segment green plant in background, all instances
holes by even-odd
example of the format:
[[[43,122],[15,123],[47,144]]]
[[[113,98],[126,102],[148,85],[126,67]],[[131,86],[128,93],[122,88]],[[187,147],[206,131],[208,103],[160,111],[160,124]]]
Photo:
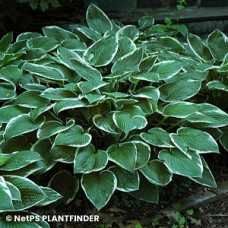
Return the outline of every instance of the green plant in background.
[[[23,3],[28,3],[33,10],[34,8],[34,10],[40,7],[42,11],[44,11],[48,9],[50,7],[59,7],[61,6],[59,0],[38,0],[40,1],[34,0],[17,0],[18,2]]]
[[[177,224],[173,224],[172,227],[173,228],[184,228],[185,224],[186,224],[186,220],[184,216],[182,215],[181,214],[181,213],[177,211],[176,213],[175,211],[174,217],[177,222]]]
[[[175,33],[180,34],[185,37],[186,37],[186,36],[188,33],[188,29],[186,25],[182,24],[174,23],[170,18],[166,17],[164,21],[165,22],[165,26],[166,26],[168,30],[172,30]],[[178,19],[177,20],[178,22]]]
[[[188,28],[187,26],[183,24],[179,24],[178,21],[179,23],[179,17],[177,16],[178,17],[174,20],[177,22],[172,21],[169,17],[166,17],[164,21],[165,25],[168,29],[168,30],[172,30],[175,31],[183,36],[186,36],[188,33]],[[177,0],[177,4],[176,7],[178,10],[182,10],[186,8],[184,7],[188,5],[187,4],[186,0]]]
[[[153,221],[151,223],[152,227],[156,227],[159,226],[159,219],[155,219],[157,218],[151,220]]]
[[[178,10],[182,10],[188,5],[186,0],[177,0],[177,4],[176,7]]]
[[[172,226],[172,228],[183,228],[187,226],[188,224],[192,224],[197,226],[201,226],[202,224],[201,225],[201,220],[199,220],[193,217],[194,213],[194,210],[192,209],[188,209],[190,210],[187,210],[183,213],[181,213],[178,211],[173,212],[172,216],[175,222],[174,223]]]
[[[158,187],[164,187],[172,181],[173,175],[182,175],[202,185],[215,188],[216,183],[203,155],[209,153],[219,153],[219,143],[227,150],[227,133],[228,115],[221,108],[219,103],[215,105],[209,102],[215,102],[221,91],[227,91],[226,77],[227,73],[227,38],[219,29],[209,35],[207,41],[189,33],[187,42],[180,42],[175,36],[173,29],[162,25],[154,25],[154,20],[148,16],[141,18],[137,26],[131,25],[121,26],[112,21],[95,5],[90,5],[87,11],[86,18],[88,26],[76,25],[71,32],[55,26],[43,27],[43,34],[29,32],[20,34],[14,43],[12,33],[5,35],[0,41],[0,182],[0,212],[21,212],[34,206],[45,206],[54,202],[68,204],[74,199],[80,187],[84,191],[89,201],[99,210],[105,206],[116,191],[121,191],[148,202],[158,203],[159,194]],[[61,170],[53,175],[47,187],[41,186],[32,176],[41,176],[51,170]],[[5,226],[3,217],[0,222],[0,226]],[[63,170],[67,163],[69,170]],[[40,225],[45,227],[47,223]]]
[[[33,10],[42,11],[46,11],[49,9],[56,8],[62,6],[63,8],[65,4],[73,2],[70,0],[61,1],[57,0],[18,0],[11,2],[13,1],[7,0],[0,0],[0,7],[1,11],[0,16],[0,37],[8,31],[11,31],[12,27],[18,31],[26,31],[27,29],[30,25],[34,28],[34,23],[36,22],[31,23],[34,21],[33,13]],[[30,11],[30,7],[32,8]],[[17,22],[20,21],[20,23]]]
[[[46,11],[48,8],[52,7],[57,8],[55,7],[59,7],[61,6],[61,2],[58,0],[15,0],[20,3],[24,3],[29,4],[30,7],[34,10],[38,9],[39,7],[42,11]],[[10,1],[8,0],[0,0],[0,4],[8,4],[6,3]],[[69,2],[72,2],[72,0],[69,0]]]
[[[174,208],[177,210],[171,211],[170,210],[168,214],[167,212],[168,220],[164,220],[164,215],[158,215],[154,218],[153,218],[151,223],[152,227],[159,227],[159,224],[162,228],[165,225],[174,228],[181,228],[188,227],[189,224],[192,224],[197,226],[201,226],[201,220],[199,220],[193,217],[194,213],[194,211],[193,209],[189,209],[185,211],[180,212],[178,209],[179,208]]]

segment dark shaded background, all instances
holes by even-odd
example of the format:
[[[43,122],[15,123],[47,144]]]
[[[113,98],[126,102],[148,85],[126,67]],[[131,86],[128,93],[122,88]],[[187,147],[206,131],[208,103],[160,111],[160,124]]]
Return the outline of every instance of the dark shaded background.
[[[26,31],[40,31],[40,28],[47,25],[52,25],[63,26],[67,24],[83,23],[85,20],[85,13],[87,5],[91,2],[95,3],[101,7],[106,0],[72,0],[71,2],[68,0],[59,0],[61,4],[61,7],[55,8],[51,7],[44,12],[39,8],[34,10],[26,3],[18,3],[17,1],[5,0],[0,0],[0,37],[1,37],[8,32],[14,31],[15,36],[19,34]],[[136,9],[154,9],[154,10],[162,8],[167,10],[171,9],[175,9],[176,5],[178,4],[178,0],[138,0],[136,5]],[[186,0],[188,7],[197,8],[214,7],[228,7],[228,0],[220,0],[216,1],[212,0]],[[120,8],[119,9],[121,12],[121,5],[124,0],[107,0],[110,2],[114,2],[115,7],[119,4]],[[113,7],[110,3],[104,10],[106,11],[112,11]],[[123,15],[125,9],[122,8]],[[216,12],[216,8],[212,9]],[[214,20],[218,20],[216,17]],[[115,14],[118,16],[118,13]],[[228,11],[227,16],[228,18]]]

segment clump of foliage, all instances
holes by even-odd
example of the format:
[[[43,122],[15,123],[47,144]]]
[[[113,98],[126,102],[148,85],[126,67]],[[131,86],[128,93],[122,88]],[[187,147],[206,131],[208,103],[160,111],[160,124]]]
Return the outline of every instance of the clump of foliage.
[[[31,8],[35,10],[40,7],[42,11],[44,11],[48,9],[50,7],[59,7],[61,6],[59,0],[16,0],[21,3],[25,3],[29,4]]]
[[[14,43],[12,33],[5,35],[0,42],[0,173],[0,212],[9,212],[22,211],[35,206],[45,206],[56,201],[67,204],[75,198],[79,188],[83,189],[87,197],[98,210],[106,205],[116,190],[121,191],[148,202],[157,203],[159,196],[158,187],[168,185],[172,180],[173,175],[182,175],[202,185],[215,188],[216,183],[203,155],[209,153],[219,153],[219,144],[227,150],[227,133],[228,115],[223,110],[223,102],[218,102],[222,93],[227,91],[228,53],[227,37],[219,30],[214,31],[205,41],[193,34],[189,34],[186,42],[180,42],[175,36],[177,32],[164,25],[154,25],[154,21],[149,15],[139,19],[138,26],[130,25],[120,25],[110,20],[96,5],[90,5],[87,11],[86,18],[88,26],[78,25],[71,32],[55,26],[43,27],[43,34],[29,32],[20,34]],[[53,175],[47,187],[35,182],[33,176],[40,176],[56,167],[61,170]],[[65,171],[66,163],[70,169]],[[0,226],[5,223],[1,219]]]
[[[179,10],[183,10],[185,7],[186,6],[188,5],[186,0],[177,0],[177,4],[176,8]]]

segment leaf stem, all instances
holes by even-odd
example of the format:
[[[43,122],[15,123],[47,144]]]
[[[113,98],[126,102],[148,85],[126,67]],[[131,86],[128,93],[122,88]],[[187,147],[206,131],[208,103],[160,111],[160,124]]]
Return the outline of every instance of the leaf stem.
[[[184,122],[185,122],[185,119],[182,119],[175,124],[171,126],[166,129],[168,131],[174,128]]]
[[[139,82],[135,83],[132,89],[135,93],[136,88],[138,84],[138,83]]]
[[[162,120],[159,122],[157,126],[161,126],[166,120],[169,116],[164,116]]]
[[[65,123],[62,121],[62,120],[49,110],[48,113],[55,119],[63,124]]]
[[[133,92],[135,92],[135,90],[137,86],[138,82],[134,83],[131,83],[129,90]]]

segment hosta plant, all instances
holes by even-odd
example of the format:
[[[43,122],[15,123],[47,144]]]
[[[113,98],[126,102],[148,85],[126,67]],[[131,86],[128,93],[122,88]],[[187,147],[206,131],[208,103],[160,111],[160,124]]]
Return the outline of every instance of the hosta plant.
[[[209,35],[207,41],[190,33],[185,41],[179,41],[175,31],[163,25],[154,25],[153,18],[146,16],[140,19],[137,26],[131,25],[121,25],[111,20],[95,5],[90,5],[87,11],[86,18],[88,26],[76,25],[69,31],[53,26],[43,28],[41,33],[21,33],[14,42],[12,33],[5,35],[0,42],[0,174],[0,212],[12,212],[23,211],[34,206],[45,206],[57,201],[66,204],[72,201],[77,195],[79,188],[83,190],[88,199],[99,210],[105,206],[116,191],[121,191],[148,202],[157,203],[159,196],[158,187],[166,186],[172,181],[173,175],[181,175],[205,186],[216,188],[216,183],[208,165],[204,159],[204,154],[219,153],[219,148],[228,149],[227,140],[228,115],[224,110],[225,97],[227,93],[228,55],[228,43],[226,35],[218,30]],[[42,186],[38,181],[44,173],[53,174],[47,186]],[[221,97],[224,101],[219,103]]]

